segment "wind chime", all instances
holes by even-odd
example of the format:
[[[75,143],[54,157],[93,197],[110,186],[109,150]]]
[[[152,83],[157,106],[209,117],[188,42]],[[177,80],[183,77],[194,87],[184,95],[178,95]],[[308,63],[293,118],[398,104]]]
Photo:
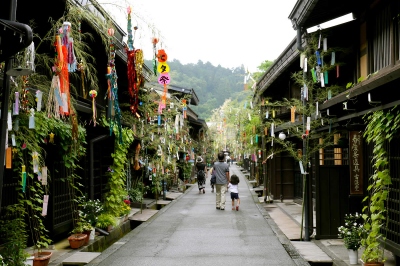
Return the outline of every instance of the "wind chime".
[[[121,116],[121,111],[119,106],[118,95],[117,75],[115,65],[115,45],[113,40],[114,32],[114,28],[108,28],[108,34],[110,38],[109,55],[109,60],[106,77],[108,81],[108,89],[107,93],[109,104],[110,129],[110,135],[112,135],[114,125],[117,124],[119,135],[119,143],[122,144],[122,135]]]

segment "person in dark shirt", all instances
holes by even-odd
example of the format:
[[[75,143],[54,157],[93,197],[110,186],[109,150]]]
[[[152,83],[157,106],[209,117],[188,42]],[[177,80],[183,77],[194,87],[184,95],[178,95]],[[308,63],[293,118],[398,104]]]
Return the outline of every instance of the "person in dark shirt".
[[[196,160],[196,164],[197,176],[197,180],[199,192],[200,194],[201,192],[205,193],[206,176],[207,172],[206,164],[203,161],[202,157],[200,156],[198,156]]]

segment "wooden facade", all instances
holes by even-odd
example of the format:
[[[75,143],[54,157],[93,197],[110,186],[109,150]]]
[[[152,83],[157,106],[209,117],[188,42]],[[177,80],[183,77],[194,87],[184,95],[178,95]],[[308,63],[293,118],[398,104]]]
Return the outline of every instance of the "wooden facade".
[[[365,126],[363,116],[369,112],[389,109],[399,105],[400,99],[396,91],[400,84],[400,2],[393,0],[355,1],[298,0],[289,16],[297,36],[280,55],[257,83],[256,95],[253,100],[257,102],[266,97],[280,101],[284,95],[290,95],[291,87],[290,74],[300,70],[300,55],[306,44],[307,29],[349,13],[353,13],[353,20],[346,23],[320,30],[329,34],[328,43],[329,47],[341,47],[348,52],[340,54],[340,75],[329,76],[330,81],[344,88],[350,83],[350,87],[319,104],[320,117],[330,122],[319,128],[318,134],[323,134],[334,129],[339,135],[338,141],[333,146],[320,150],[312,159],[310,173],[312,196],[316,213],[316,238],[337,238],[337,227],[342,224],[346,213],[362,212],[362,199],[366,196],[369,177],[373,174],[372,165],[372,147],[361,138],[359,143],[354,143],[354,137],[362,136]],[[400,257],[399,202],[400,183],[398,178],[400,165],[397,157],[399,138],[387,144],[387,150],[390,155],[390,170],[393,183],[390,187],[388,207],[389,213],[388,227],[383,229],[387,235],[386,248]],[[282,188],[282,175],[288,167],[281,163],[284,155],[268,161],[268,174],[276,185],[272,189],[276,195],[285,194]],[[301,198],[301,175],[294,170],[290,177],[293,184],[293,200]],[[286,119],[290,121],[290,112],[286,112]],[[294,89],[299,95],[300,87]],[[277,130],[284,130],[283,125]],[[284,112],[280,118],[285,117]]]

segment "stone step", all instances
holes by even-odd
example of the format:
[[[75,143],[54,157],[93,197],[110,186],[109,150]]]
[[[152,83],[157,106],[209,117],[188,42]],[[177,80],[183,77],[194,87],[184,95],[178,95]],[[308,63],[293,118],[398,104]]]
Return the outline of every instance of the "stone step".
[[[319,247],[314,243],[309,241],[291,241],[292,244],[303,258],[307,261],[312,265],[333,265],[333,260]]]
[[[100,255],[101,255],[101,252],[76,252],[62,261],[62,265],[84,265],[89,263],[94,259]]]
[[[158,210],[148,209],[143,209],[143,210],[136,213],[128,218],[129,220],[134,221],[144,222],[151,218],[154,215],[158,212]]]

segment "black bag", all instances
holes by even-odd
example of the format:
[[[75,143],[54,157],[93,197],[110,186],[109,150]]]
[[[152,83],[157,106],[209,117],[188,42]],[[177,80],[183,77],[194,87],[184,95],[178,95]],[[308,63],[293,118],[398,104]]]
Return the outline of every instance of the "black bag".
[[[197,174],[197,179],[200,180],[204,180],[205,179],[205,175],[204,170],[199,170]]]

